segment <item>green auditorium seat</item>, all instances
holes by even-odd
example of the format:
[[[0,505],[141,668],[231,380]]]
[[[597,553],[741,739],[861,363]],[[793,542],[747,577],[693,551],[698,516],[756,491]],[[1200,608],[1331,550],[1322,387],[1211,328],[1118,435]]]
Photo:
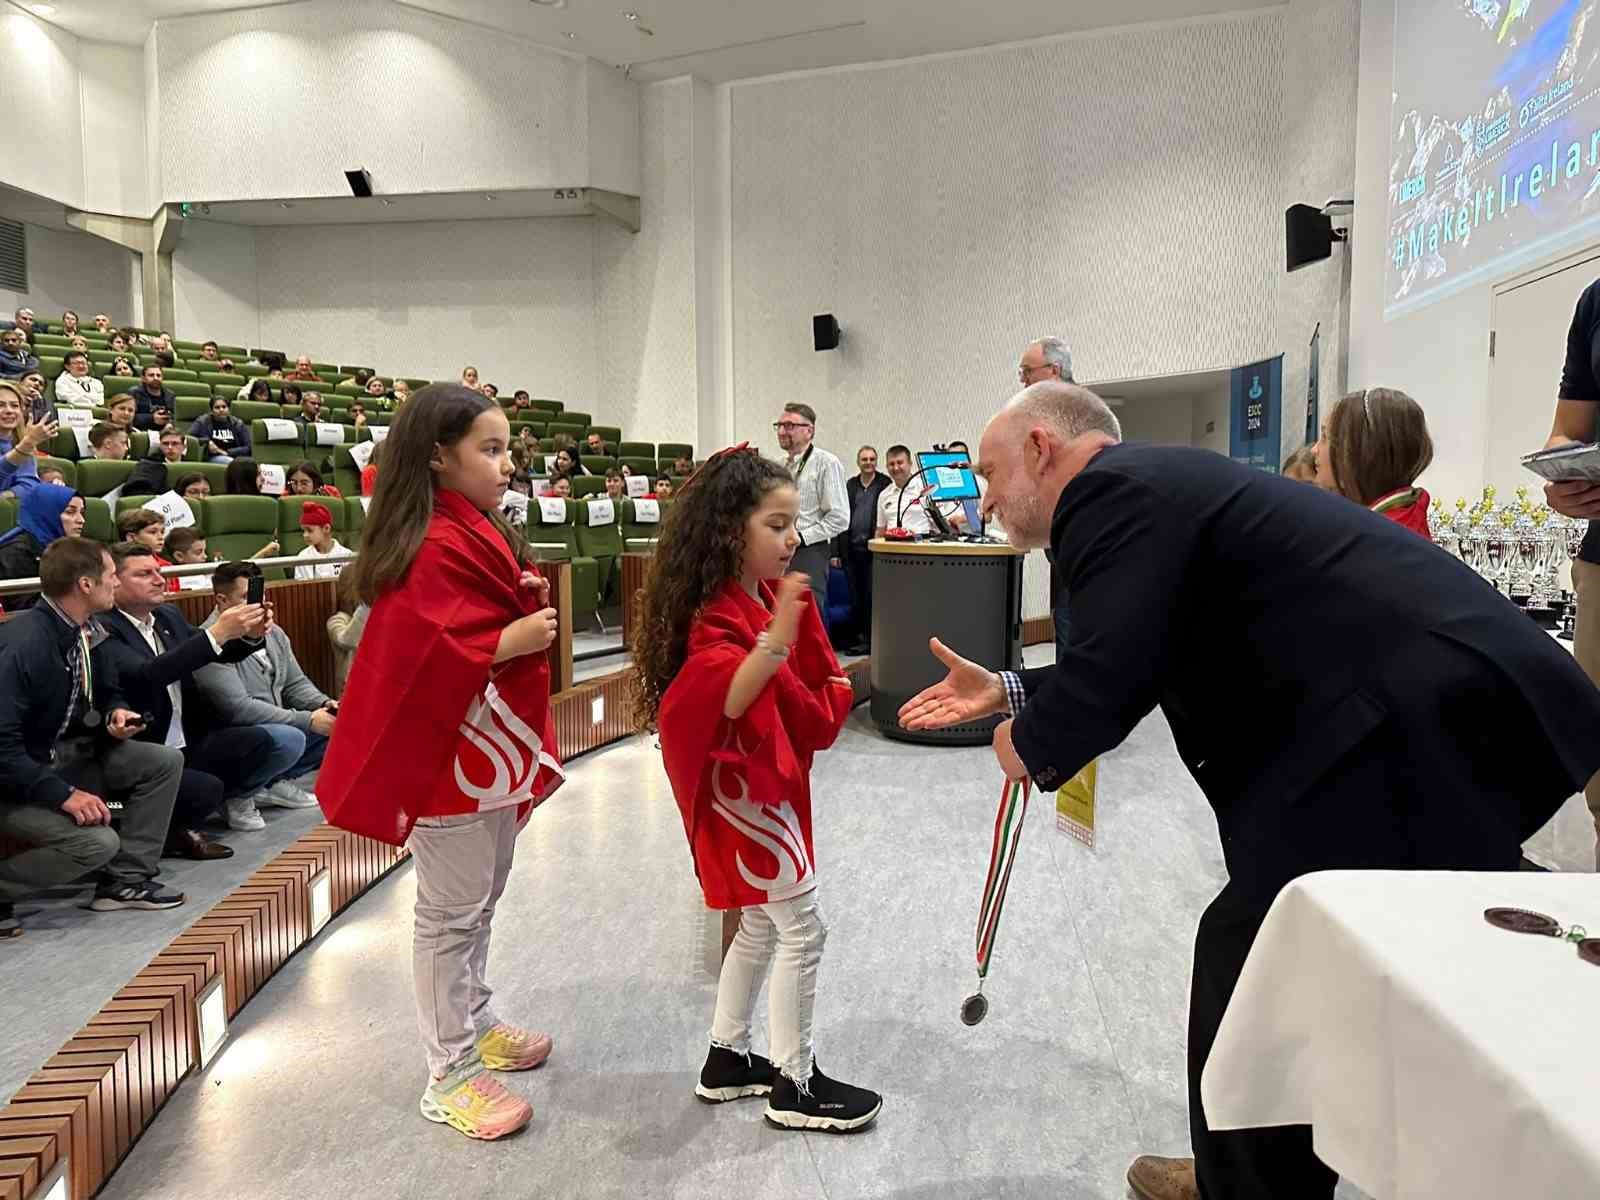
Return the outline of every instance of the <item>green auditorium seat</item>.
[[[600,607],[618,602],[620,595],[620,557],[622,550],[619,504],[601,499],[569,500],[573,510],[577,544],[580,554],[595,559],[599,576]],[[590,522],[598,519],[602,506],[610,507],[611,519],[594,525]]]
[[[546,425],[541,422],[525,420],[514,420],[509,423],[513,439],[517,437],[524,428],[529,429],[535,438],[544,438],[546,431]]]
[[[588,475],[590,476],[580,476],[572,480],[572,496],[579,498],[585,498],[605,495],[605,481],[603,476]]]
[[[292,356],[288,355],[284,351],[261,347],[252,347],[247,351],[248,356],[259,361],[266,355],[274,355],[282,359],[287,364],[292,364]]]
[[[180,396],[176,398],[176,414],[178,421],[186,426],[208,413],[212,397]]]
[[[206,536],[208,553],[226,560],[242,560],[254,555],[277,537],[278,501],[272,496],[214,496],[202,504],[202,529]],[[283,572],[269,572],[270,577],[283,578]]]
[[[35,331],[31,343],[36,352],[41,347],[59,347],[63,349],[70,347],[70,339],[67,335],[49,334],[42,333]]]
[[[413,391],[428,385],[431,381],[424,379],[405,377],[409,387]]]
[[[632,441],[619,441],[617,451],[619,457],[626,458],[648,459],[653,463],[657,457],[656,447],[653,443]]]
[[[338,541],[349,547],[351,542],[347,521],[347,506],[332,498],[303,496],[285,496],[278,499],[278,538],[282,555],[295,555],[305,548],[306,542],[301,530],[300,517],[301,510],[306,504],[314,502],[323,504],[328,510],[334,521],[334,535]],[[288,577],[294,577],[291,569]]]
[[[642,520],[635,500],[624,500],[621,505],[621,531],[624,550],[631,553],[644,553],[653,552],[660,528],[660,519],[672,501],[656,501],[658,519],[654,521]]]
[[[175,490],[177,482],[183,476],[194,473],[201,473],[210,484],[213,496],[222,496],[225,485],[227,465],[193,461],[187,461],[178,463],[165,465],[168,490]]]
[[[564,406],[562,402],[548,399],[531,399],[529,404],[530,408],[553,414],[560,414]]]
[[[246,383],[247,377],[241,373],[226,373],[205,371],[201,370],[197,375],[199,381],[210,385],[215,393],[218,387],[232,389],[226,393],[230,398]]]
[[[64,357],[50,356],[39,356],[39,370],[51,384],[62,372],[64,368]]]
[[[235,361],[236,365],[241,365],[239,361],[249,356],[249,351],[244,346],[219,344],[218,349],[219,357],[229,358]]]
[[[174,367],[164,369],[164,378],[168,381],[180,381],[195,382],[199,381],[198,373],[191,369]],[[207,382],[208,390],[211,385]]]
[[[601,456],[586,454],[581,454],[579,460],[585,469],[596,475],[603,477],[607,471],[617,466],[616,460],[608,456]]]
[[[575,632],[584,629],[590,624],[599,605],[599,567],[593,559],[578,553],[572,506],[569,502],[562,501],[560,520],[546,520],[539,498],[531,498],[526,533],[533,547],[536,558],[570,562],[573,611],[570,624]]]
[[[336,396],[355,398],[365,395],[365,389],[360,385],[347,381],[338,383],[333,390]]]
[[[303,432],[291,422],[288,430],[279,427],[274,435],[269,435],[267,423],[263,420],[255,420],[251,422],[252,456],[257,462],[280,465],[288,469],[307,458]]]
[[[652,484],[656,476],[657,463],[654,459],[647,457],[633,457],[623,456],[618,461],[619,467],[627,466],[636,474],[641,474],[651,478]]]
[[[313,372],[331,384],[337,381],[340,371],[339,365],[333,363],[313,362],[311,365]]]
[[[255,401],[233,401],[231,405],[231,414],[241,421],[248,422],[281,417],[281,409],[277,404]]]
[[[614,449],[621,441],[621,431],[620,427],[589,425],[588,433],[598,433],[606,444]]]
[[[107,545],[113,544],[117,538],[110,507],[104,499],[97,497],[89,498],[85,497],[85,525],[82,535]]]
[[[263,377],[269,375],[269,369],[260,363],[250,362],[236,362],[236,372],[240,375],[247,377]]]
[[[142,430],[134,430],[129,437],[130,444],[129,457],[131,461],[136,461],[150,453],[150,433]]]
[[[692,445],[680,443],[659,443],[656,449],[656,455],[659,460],[665,463],[669,469],[676,458],[682,456],[694,461],[694,449]]]
[[[193,357],[200,357],[203,346],[202,342],[191,341],[173,338],[171,344],[177,353],[192,352]]]
[[[0,498],[0,532],[7,532],[16,525],[18,501],[13,497]]]
[[[136,496],[132,497],[120,497],[117,503],[115,515],[119,517],[125,512],[142,507],[145,502],[155,498],[151,496]],[[202,501],[188,500],[188,505],[195,516],[197,527],[201,522]]]
[[[363,370],[375,375],[378,373],[376,368],[368,366],[353,366],[341,364],[338,368],[339,373],[343,376],[353,376],[358,372]]]
[[[103,379],[105,393],[108,399],[112,396],[131,391],[140,385],[142,380],[138,377],[108,376]]]
[[[330,481],[347,499],[360,496],[360,469],[351,456],[351,446],[343,445],[333,449],[333,477]]]
[[[125,484],[135,465],[132,461],[90,460],[78,462],[76,490],[84,496],[100,497]]]
[[[551,422],[547,427],[549,435],[553,437],[565,435],[571,438],[576,442],[581,443],[587,427],[583,425],[575,425],[564,420],[557,422]]]
[[[549,435],[547,429],[547,436],[543,436],[539,438],[539,443],[541,452],[547,454],[552,454],[556,452],[555,439],[553,435]]]
[[[563,409],[561,413],[561,422],[568,424],[579,425],[586,429],[592,424],[593,418],[589,413]]]
[[[169,375],[165,381],[165,386],[177,397],[197,397],[208,403],[213,391],[210,385],[196,381],[174,380]]]
[[[348,496],[344,499],[345,517],[345,526],[350,536],[345,543],[349,549],[355,551],[360,549],[360,540],[365,521],[366,510],[359,497]]]
[[[37,461],[37,470],[42,471],[49,467],[53,467],[62,471],[67,486],[76,488],[77,468],[75,458],[48,456],[38,456]],[[71,438],[70,431],[63,431]],[[75,440],[72,449],[76,450]]]

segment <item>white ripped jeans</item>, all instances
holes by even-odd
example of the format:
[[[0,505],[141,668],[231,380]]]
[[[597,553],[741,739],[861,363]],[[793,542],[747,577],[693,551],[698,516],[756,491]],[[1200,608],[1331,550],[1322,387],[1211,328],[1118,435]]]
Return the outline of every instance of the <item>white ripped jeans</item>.
[[[722,963],[714,1019],[710,1035],[712,1044],[742,1054],[750,1051],[750,1032],[754,1006],[769,967],[769,1056],[775,1067],[800,1084],[810,1079],[813,1055],[812,1031],[817,972],[828,930],[815,889],[792,899],[744,908],[739,928]]]
[[[518,831],[516,805],[484,812],[418,819],[410,838],[416,883],[413,947],[414,982],[419,1025],[431,1075],[438,1079],[472,1053],[480,1034],[499,1022],[491,1008],[492,993],[485,979],[492,919],[512,866]]]

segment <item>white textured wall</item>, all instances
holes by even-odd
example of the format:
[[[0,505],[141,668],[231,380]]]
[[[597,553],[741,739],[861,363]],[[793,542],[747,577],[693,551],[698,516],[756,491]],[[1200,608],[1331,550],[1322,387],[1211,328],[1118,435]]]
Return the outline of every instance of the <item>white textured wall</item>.
[[[714,314],[697,312],[695,289],[695,234],[692,124],[694,95],[692,81],[686,77],[645,86],[640,93],[642,229],[636,235],[605,219],[595,219],[595,258],[599,408],[626,429],[645,429],[650,441],[689,441],[698,446],[697,391],[699,322],[715,320]]]
[[[104,311],[119,323],[136,320],[135,299],[138,290],[137,259],[133,254],[109,242],[80,233],[25,224],[30,289],[24,295],[0,288],[0,314],[8,319],[16,307],[31,306],[38,317],[56,324],[65,308],[77,310],[85,326],[91,325],[93,314]]]
[[[1187,392],[1176,392],[1168,396],[1142,398],[1125,402],[1114,409],[1123,431],[1124,440],[1160,444],[1186,446],[1191,445],[1193,430],[1193,400]]]
[[[147,143],[145,125],[144,56],[141,48],[85,41],[79,43],[79,56],[83,151],[85,165],[82,207],[90,211],[148,218],[157,206],[150,201],[146,168]]]
[[[255,243],[261,344],[326,361],[373,364],[383,370],[434,378],[454,378],[468,362],[505,392],[524,386],[534,395],[560,398],[571,407],[595,411],[597,364],[592,218],[540,218],[519,220],[257,228]]]
[[[590,127],[586,60],[489,29],[380,0],[308,0],[302,3],[163,20],[156,26],[162,197],[217,200],[348,194],[342,170],[364,165],[380,193],[579,186],[588,181]]]
[[[803,399],[820,410],[820,441],[835,448],[871,441],[972,437],[1016,385],[1016,358],[1030,337],[1059,332],[1074,346],[1078,375],[1089,380],[1187,371],[1249,361],[1271,346],[1282,237],[1277,185],[1282,12],[1035,42],[1021,47],[732,85],[731,124],[734,437],[773,442],[769,425],[783,400]],[[835,353],[812,351],[810,317],[835,312],[846,339]]]
[[[5,47],[4,69],[0,69],[0,109],[8,118],[7,151],[0,169],[0,182],[67,204],[81,205],[84,190],[83,127],[79,92],[78,39],[9,5],[0,7],[0,44]]]
[[[620,69],[588,58],[584,64],[586,93],[588,169],[587,180],[590,186],[635,195],[640,193],[640,160],[641,138],[639,126],[640,87],[625,78]]]
[[[256,232],[253,228],[191,218],[183,223],[181,238],[173,253],[173,278],[176,336],[185,340],[213,339],[223,343],[254,347],[262,344],[257,272]]]

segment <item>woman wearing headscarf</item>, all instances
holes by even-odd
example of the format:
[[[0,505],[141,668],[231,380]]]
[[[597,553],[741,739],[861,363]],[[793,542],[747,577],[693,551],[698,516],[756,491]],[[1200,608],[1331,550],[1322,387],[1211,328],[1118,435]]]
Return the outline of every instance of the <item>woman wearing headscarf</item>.
[[[73,489],[55,483],[40,483],[28,490],[20,500],[17,526],[0,535],[0,579],[37,578],[40,559],[47,545],[64,536],[79,536],[85,525],[85,502]],[[37,600],[37,593],[7,598],[6,609],[12,612],[27,607]]]

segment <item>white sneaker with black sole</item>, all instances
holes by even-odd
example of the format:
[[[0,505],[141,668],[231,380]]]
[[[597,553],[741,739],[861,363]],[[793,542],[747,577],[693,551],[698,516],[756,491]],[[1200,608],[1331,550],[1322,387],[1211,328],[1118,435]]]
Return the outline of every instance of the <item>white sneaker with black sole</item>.
[[[747,1052],[742,1053],[712,1044],[695,1089],[695,1095],[705,1103],[715,1104],[748,1097],[765,1097],[771,1093],[776,1072],[771,1062],[762,1056]]]
[[[272,784],[256,797],[257,806],[278,807],[288,809],[303,809],[317,807],[318,801],[315,795],[302,789],[286,780]]]
[[[803,1085],[780,1073],[776,1076],[764,1116],[768,1123],[778,1128],[839,1133],[850,1133],[862,1131],[874,1121],[882,1106],[882,1097],[875,1092],[830,1079],[814,1065],[811,1076]]]
[[[185,902],[185,894],[165,890],[153,879],[99,887],[89,907],[92,911],[107,912],[128,909],[151,910],[163,910],[182,906]]]
[[[266,824],[258,809],[258,803],[265,794],[265,790],[246,796],[232,798],[226,801],[226,818],[229,828],[238,831],[252,832],[266,829]]]

